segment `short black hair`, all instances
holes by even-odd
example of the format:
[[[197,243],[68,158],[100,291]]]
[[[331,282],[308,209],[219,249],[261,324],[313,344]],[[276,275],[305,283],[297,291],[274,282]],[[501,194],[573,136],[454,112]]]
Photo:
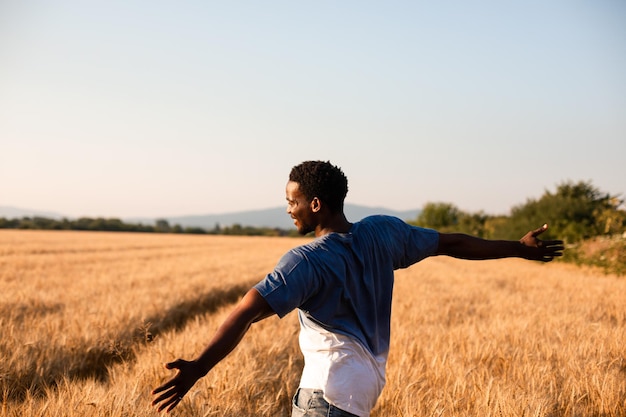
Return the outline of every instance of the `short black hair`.
[[[332,212],[343,211],[344,201],[348,191],[348,183],[347,178],[339,167],[333,165],[328,161],[305,161],[293,167],[289,176],[289,180],[299,184],[299,189],[309,201],[316,197],[323,203],[327,205]]]

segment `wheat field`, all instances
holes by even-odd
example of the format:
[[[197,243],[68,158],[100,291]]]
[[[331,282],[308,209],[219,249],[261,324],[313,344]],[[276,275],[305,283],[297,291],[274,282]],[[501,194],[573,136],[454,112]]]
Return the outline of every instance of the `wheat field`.
[[[150,391],[172,375],[162,364],[180,357],[191,359],[201,350],[242,294],[272,269],[284,251],[309,239],[125,233],[0,230],[0,416],[155,416]],[[491,261],[464,261],[438,256],[397,272],[392,322],[392,341],[385,388],[372,416],[626,416],[626,279],[556,262],[543,264],[515,259]],[[303,363],[297,345],[298,319],[293,313],[281,320],[274,317],[253,325],[240,346],[189,392],[173,416],[287,416]]]

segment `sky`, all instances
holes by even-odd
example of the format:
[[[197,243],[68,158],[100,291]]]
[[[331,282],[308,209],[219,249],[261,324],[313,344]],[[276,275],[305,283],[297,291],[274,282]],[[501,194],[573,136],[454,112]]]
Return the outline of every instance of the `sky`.
[[[130,1],[0,0],[0,205],[57,212],[70,217],[157,217],[224,213],[282,206],[290,168],[305,160],[325,160],[341,167],[349,179],[348,203],[399,210],[419,209],[429,202],[450,202],[465,211],[507,215],[512,207],[538,198],[565,182],[589,181],[602,192],[626,196],[626,3],[620,0],[486,1],[264,1]]]

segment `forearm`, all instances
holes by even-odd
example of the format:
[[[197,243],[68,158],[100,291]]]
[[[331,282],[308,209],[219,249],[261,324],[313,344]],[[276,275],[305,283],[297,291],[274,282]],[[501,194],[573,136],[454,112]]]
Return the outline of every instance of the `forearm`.
[[[195,360],[201,372],[202,376],[206,375],[212,368],[229,354],[239,343],[252,324],[238,316],[233,312],[221,326],[220,326],[210,342],[201,354]]]
[[[177,369],[178,373],[170,380],[153,390],[152,394],[158,396],[152,401],[153,406],[158,404],[158,411],[165,410],[170,411],[179,404],[183,397],[199,379],[208,373],[212,368],[235,348],[253,323],[274,314],[268,303],[255,289],[250,289],[226,320],[220,327],[206,349],[194,361],[188,361],[181,359],[165,364],[167,369]]]
[[[517,241],[499,240],[488,240],[467,235],[454,233],[444,234],[440,234],[440,243],[438,248],[437,255],[446,255],[461,259],[476,260],[497,259],[511,257],[526,257],[526,247]]]
[[[249,291],[238,305],[219,328],[206,348],[195,360],[203,374],[201,375],[206,375],[214,366],[228,355],[240,342],[253,323],[274,314],[262,297],[254,289]]]

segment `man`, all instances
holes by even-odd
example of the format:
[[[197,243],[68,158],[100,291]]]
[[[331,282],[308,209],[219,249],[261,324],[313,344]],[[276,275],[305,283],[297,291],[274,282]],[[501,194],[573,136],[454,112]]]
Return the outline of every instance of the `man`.
[[[341,169],[327,162],[307,161],[292,168],[286,188],[287,210],[300,234],[315,233],[316,239],[307,244],[293,249],[283,256],[272,273],[248,291],[216,333],[206,348],[194,361],[179,360],[166,364],[166,368],[179,370],[173,378],[153,391],[158,410],[172,410],[200,377],[205,375],[236,346],[253,323],[275,314],[282,317],[297,308],[301,329],[299,339],[305,362],[300,384],[292,405],[292,416],[368,416],[383,388],[390,335],[390,319],[394,269],[407,267],[429,256],[442,255],[474,260],[516,257],[547,262],[562,254],[563,241],[541,241],[536,237],[547,229],[547,225],[528,233],[519,241],[486,240],[462,234],[446,234],[409,225],[401,220],[391,216],[371,216],[353,224],[346,219],[342,208],[348,189],[347,180]]]

